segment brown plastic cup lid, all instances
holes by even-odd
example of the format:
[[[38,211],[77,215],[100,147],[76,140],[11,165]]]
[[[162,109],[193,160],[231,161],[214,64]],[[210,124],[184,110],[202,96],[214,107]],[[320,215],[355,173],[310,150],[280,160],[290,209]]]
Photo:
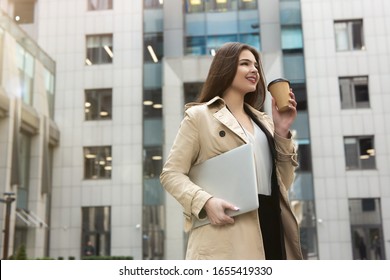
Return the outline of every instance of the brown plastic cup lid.
[[[282,78],[277,78],[279,79],[276,79],[272,81],[268,84],[267,90],[269,90],[269,87],[274,84],[278,82],[287,82],[290,86],[290,81],[286,79]]]

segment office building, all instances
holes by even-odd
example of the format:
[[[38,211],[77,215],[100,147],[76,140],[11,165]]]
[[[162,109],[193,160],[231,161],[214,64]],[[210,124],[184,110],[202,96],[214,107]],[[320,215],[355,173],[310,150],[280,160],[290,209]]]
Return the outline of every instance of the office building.
[[[49,179],[51,203],[42,220],[47,226],[46,249],[38,250],[36,232],[29,225],[21,237],[11,233],[10,252],[25,242],[29,257],[70,257],[81,258],[86,241],[92,241],[98,255],[131,256],[137,259],[180,259],[184,258],[187,236],[183,230],[183,216],[181,206],[160,187],[159,175],[184,113],[184,104],[195,99],[205,79],[214,54],[225,41],[240,41],[252,45],[260,51],[267,82],[280,76],[289,79],[298,101],[298,116],[293,128],[298,145],[300,166],[290,193],[291,204],[301,227],[301,244],[306,259],[389,259],[390,245],[390,193],[387,187],[390,183],[390,157],[389,96],[390,55],[389,4],[383,0],[168,0],[53,0],[25,1],[9,0],[1,3],[2,10],[29,35],[29,39],[48,56],[56,68],[49,68],[55,77],[55,95],[54,118],[45,122],[58,132],[47,152],[53,156],[38,173],[52,166]],[[27,205],[17,207],[13,203],[11,228],[15,229],[20,217],[13,213],[25,210],[37,211],[35,202],[46,203],[39,189],[31,189],[26,197]],[[1,101],[0,130],[9,125],[13,118]],[[4,75],[8,59],[3,50],[1,58],[2,88],[6,89]],[[8,159],[1,167],[11,179],[14,161]],[[24,156],[31,161],[26,181],[34,182],[32,156]],[[9,137],[1,142],[2,150],[9,152]],[[1,181],[1,190],[9,191],[10,180]],[[18,182],[13,188],[18,199],[23,193]],[[263,109],[270,114],[270,95]],[[2,34],[10,34],[9,26],[2,25]],[[43,136],[39,133],[31,139],[32,143]],[[41,133],[50,134],[48,128]]]

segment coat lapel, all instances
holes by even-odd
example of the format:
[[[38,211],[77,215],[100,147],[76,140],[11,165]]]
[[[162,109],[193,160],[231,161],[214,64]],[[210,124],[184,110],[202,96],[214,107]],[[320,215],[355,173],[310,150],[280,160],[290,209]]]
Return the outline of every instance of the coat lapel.
[[[221,109],[214,113],[214,117],[228,128],[238,136],[247,144],[249,140],[243,129],[236,119],[227,108],[226,106],[225,106],[221,108]]]

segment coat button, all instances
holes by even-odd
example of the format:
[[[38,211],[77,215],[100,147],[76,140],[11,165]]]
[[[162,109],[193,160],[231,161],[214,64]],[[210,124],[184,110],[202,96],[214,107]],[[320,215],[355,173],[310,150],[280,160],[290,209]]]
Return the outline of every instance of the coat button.
[[[219,133],[220,137],[224,137],[226,135],[225,131],[221,130]]]

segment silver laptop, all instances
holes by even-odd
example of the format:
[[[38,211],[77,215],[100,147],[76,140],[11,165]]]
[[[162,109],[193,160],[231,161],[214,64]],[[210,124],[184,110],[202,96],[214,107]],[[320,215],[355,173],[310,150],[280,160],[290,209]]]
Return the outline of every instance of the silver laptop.
[[[256,175],[254,157],[252,144],[245,144],[212,158],[192,167],[189,173],[189,178],[196,184],[215,197],[221,198],[238,207],[239,211],[228,211],[227,215],[236,216],[256,209],[259,207]],[[207,218],[200,220],[194,217],[193,227],[195,228],[210,223]]]

